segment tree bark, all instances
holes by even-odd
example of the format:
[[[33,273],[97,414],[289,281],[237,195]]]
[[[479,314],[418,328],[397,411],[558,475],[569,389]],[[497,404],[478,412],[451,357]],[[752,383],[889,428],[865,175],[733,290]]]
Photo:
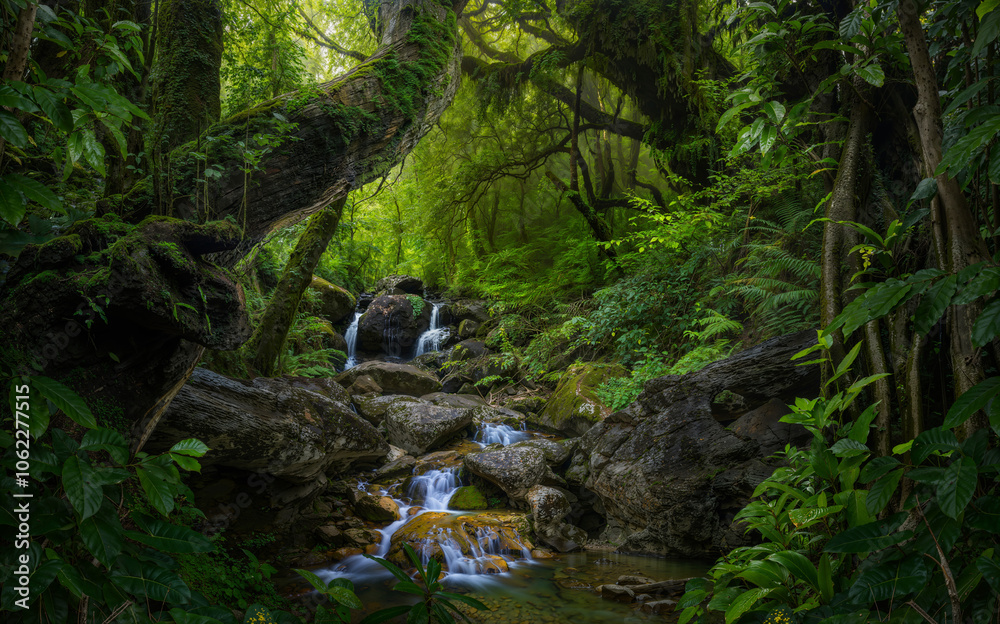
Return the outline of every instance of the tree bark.
[[[274,375],[289,331],[294,321],[302,295],[312,280],[314,272],[322,255],[327,248],[337,228],[346,197],[337,201],[329,207],[313,215],[288,260],[278,284],[253,335],[244,348],[249,357],[249,368],[260,375],[268,377]]]
[[[274,229],[293,224],[346,196],[351,191],[384,174],[402,161],[420,138],[430,130],[450,103],[460,81],[460,61],[455,14],[465,3],[461,0],[450,8],[425,0],[398,0],[390,6],[383,3],[383,47],[361,65],[341,77],[299,92],[286,94],[217,123],[201,137],[201,145],[212,143],[213,160],[227,172],[220,179],[197,183],[199,160],[192,154],[200,144],[193,142],[178,147],[170,154],[169,196],[173,198],[168,211],[185,218],[221,219],[231,215],[245,230],[245,238],[236,251],[216,259],[229,267]],[[149,213],[155,207],[140,200],[133,205],[129,221]],[[271,142],[262,147],[252,141],[258,135]],[[289,121],[291,128],[283,128],[276,115]]]
[[[824,224],[821,262],[820,323],[823,328],[830,325],[843,308],[843,289],[849,264],[848,253],[850,246],[849,229],[836,222],[841,221],[855,221],[857,216],[856,199],[861,167],[864,159],[864,147],[872,116],[871,108],[860,98],[855,98],[833,190],[827,206],[826,217],[831,220]],[[831,351],[832,367],[836,366],[845,354],[842,334],[837,331]],[[828,376],[829,366],[824,368],[824,378]]]
[[[913,71],[918,95],[913,111],[917,124],[926,175],[935,177],[938,189],[937,200],[941,209],[932,212],[936,223],[932,229],[937,247],[944,250],[945,271],[955,274],[967,267],[989,257],[985,243],[979,233],[974,217],[956,180],[943,173],[934,175],[942,159],[943,122],[937,80],[920,20],[919,10],[914,0],[901,0],[897,12]],[[956,398],[985,378],[981,360],[971,341],[971,329],[979,310],[978,306],[971,304],[964,306],[951,306],[948,315],[948,328],[950,357],[954,378],[954,390]],[[987,425],[985,415],[980,412],[973,416],[963,427],[965,436]]]
[[[23,77],[30,51],[31,37],[37,9],[37,4],[29,1],[24,8],[19,11],[16,25],[12,34],[8,58],[3,73],[3,83],[19,80]],[[6,140],[0,136],[0,171],[2,171],[4,151]]]

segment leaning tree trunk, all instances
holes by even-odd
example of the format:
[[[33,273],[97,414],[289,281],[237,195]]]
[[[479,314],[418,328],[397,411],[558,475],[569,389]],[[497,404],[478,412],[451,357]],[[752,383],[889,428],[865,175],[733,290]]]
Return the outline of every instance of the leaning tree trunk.
[[[901,0],[897,12],[913,70],[918,96],[913,112],[917,123],[926,175],[935,177],[938,190],[932,217],[936,247],[944,252],[942,269],[954,274],[990,256],[957,181],[944,173],[934,175],[942,159],[942,145],[943,125],[937,79],[920,22],[920,15],[915,0]],[[972,327],[979,307],[971,304],[963,306],[951,306],[948,315],[948,335],[956,398],[981,381],[985,377],[982,363],[971,341]],[[976,430],[987,426],[985,416],[980,412],[966,423],[964,433],[969,436]]]
[[[272,230],[295,223],[338,200],[395,167],[436,122],[450,102],[460,82],[460,51],[455,13],[466,3],[460,0],[451,8],[426,0],[399,0],[380,5],[383,47],[362,64],[339,78],[295,93],[286,94],[231,117],[211,127],[200,139],[180,146],[171,153],[167,213],[187,218],[221,219],[231,215],[246,231],[240,248],[219,261],[230,266]],[[200,181],[199,146],[210,145],[209,160],[227,172],[217,180]],[[129,216],[131,220],[152,212],[154,205],[139,202]]]
[[[16,24],[13,32],[10,36],[10,48],[7,52],[7,60],[2,76],[4,84],[21,79],[26,67],[30,49],[31,39],[38,4],[29,1],[19,12]],[[5,139],[0,136],[0,173],[2,170],[4,161]]]
[[[346,197],[311,217],[308,225],[290,256],[277,286],[251,339],[245,347],[251,369],[262,376],[272,376],[275,372],[277,363],[283,349],[288,332],[294,322],[299,303],[304,292],[312,280],[313,273],[337,228]]]
[[[87,398],[105,407],[95,411],[103,424],[119,423],[123,431],[146,432],[165,406],[170,392],[185,380],[203,348],[236,349],[251,336],[241,288],[228,272],[206,261],[207,255],[231,266],[273,228],[294,223],[339,200],[402,161],[448,106],[458,86],[460,53],[455,15],[466,3],[460,0],[450,7],[426,0],[398,0],[381,4],[384,45],[368,61],[336,80],[275,99],[218,124],[202,137],[202,144],[213,142],[212,158],[230,172],[207,185],[208,213],[200,216],[220,220],[205,225],[155,216],[153,196],[140,199],[136,188],[129,210],[120,214],[126,221],[143,222],[133,230],[115,216],[78,222],[65,235],[40,246],[27,245],[0,288],[0,318],[4,318],[7,350],[2,354],[14,370],[63,379]],[[201,163],[189,152],[199,144],[193,141],[172,151],[170,185],[174,214],[196,217],[193,191]],[[277,113],[296,126],[255,153],[240,152],[238,142],[262,132],[276,134]]]

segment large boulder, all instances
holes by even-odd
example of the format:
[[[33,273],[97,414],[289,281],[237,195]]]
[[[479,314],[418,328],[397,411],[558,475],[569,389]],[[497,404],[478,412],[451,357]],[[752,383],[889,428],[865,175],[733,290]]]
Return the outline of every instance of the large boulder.
[[[389,446],[372,425],[357,415],[346,405],[284,378],[257,378],[251,381],[232,379],[199,367],[173,400],[156,429],[148,445],[151,450],[164,449],[183,439],[197,437],[213,450],[201,460],[204,465],[216,464],[252,471],[260,471],[294,482],[305,482],[319,478],[326,472],[341,471],[355,464],[369,464],[389,453]]]
[[[385,419],[385,415],[389,409],[398,404],[407,403],[418,403],[420,400],[410,396],[402,395],[387,395],[383,396],[375,394],[362,394],[353,396],[353,403],[358,413],[369,422],[376,426],[380,425]]]
[[[392,444],[415,454],[422,454],[443,444],[472,423],[473,413],[471,409],[436,406],[422,401],[413,403],[397,402],[385,412],[384,419],[388,438]]]
[[[540,448],[526,447],[506,447],[469,454],[464,459],[464,466],[474,474],[499,486],[508,496],[516,501],[523,501],[528,491],[546,479],[551,474],[546,462],[544,453]]]
[[[586,532],[579,528],[565,522],[565,517],[571,512],[571,504],[563,491],[552,487],[536,485],[527,492],[526,499],[532,511],[536,539],[560,552],[568,552],[579,549],[587,538]]]
[[[410,365],[389,362],[373,361],[368,361],[346,371],[336,377],[336,381],[344,387],[350,387],[361,376],[368,375],[386,393],[407,395],[417,397],[427,394],[440,391],[442,386],[435,376]]]
[[[382,353],[399,357],[413,352],[418,338],[429,326],[432,306],[418,295],[383,295],[376,298],[368,307],[359,320],[357,339],[358,348],[369,353]]]
[[[611,409],[603,403],[596,393],[596,389],[606,380],[627,375],[627,371],[619,365],[603,365],[587,363],[571,366],[562,376],[556,389],[549,398],[544,408],[539,414],[530,416],[528,421],[545,429],[571,436],[580,436],[611,413]]]
[[[407,275],[398,274],[394,274],[382,278],[376,282],[372,292],[393,294],[396,290],[400,294],[422,294],[424,287],[423,282],[419,278]]]
[[[314,276],[308,287],[309,299],[313,300],[308,310],[317,316],[323,317],[332,323],[337,323],[345,319],[354,311],[356,304],[356,299],[349,291],[322,278]]]
[[[458,323],[464,320],[472,320],[480,324],[487,322],[491,318],[487,302],[480,300],[463,299],[452,303],[449,310],[452,321]]]
[[[779,399],[772,399],[762,406],[743,415],[729,426],[729,430],[741,437],[754,439],[760,446],[761,455],[767,456],[785,448],[786,445],[798,446],[807,443],[811,440],[812,434],[801,425],[781,422],[780,418],[792,412],[787,404]]]
[[[669,376],[652,380],[632,405],[608,417],[585,434],[567,478],[575,482],[584,480],[587,488],[598,495],[610,525],[623,530],[618,550],[671,556],[710,557],[747,543],[742,527],[733,524],[733,516],[749,501],[754,488],[774,470],[759,460],[763,455],[758,440],[727,430],[712,416],[712,401],[725,390],[742,396],[751,409],[775,398],[788,401],[795,396],[816,396],[819,386],[818,366],[797,366],[789,358],[816,341],[814,330],[775,339],[685,376]]]

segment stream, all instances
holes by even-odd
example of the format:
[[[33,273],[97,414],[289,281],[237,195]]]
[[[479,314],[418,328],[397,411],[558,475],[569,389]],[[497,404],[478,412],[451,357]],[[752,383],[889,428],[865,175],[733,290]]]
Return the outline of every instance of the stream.
[[[445,590],[464,592],[484,602],[492,611],[469,613],[473,621],[503,624],[571,621],[575,624],[663,621],[662,617],[640,613],[634,606],[603,600],[595,590],[600,584],[615,583],[620,575],[646,576],[658,580],[681,579],[704,574],[711,563],[625,555],[607,551],[587,551],[534,557],[529,542],[516,528],[526,512],[508,510],[462,511],[449,508],[449,499],[462,484],[458,477],[461,455],[492,443],[507,445],[545,435],[537,432],[519,430],[505,424],[481,423],[471,439],[460,440],[419,459],[412,478],[379,488],[360,481],[358,487],[372,494],[391,497],[399,507],[400,519],[379,529],[382,538],[372,555],[389,559],[406,568],[398,546],[404,541],[413,545],[425,565],[432,555],[443,562]],[[368,611],[414,601],[416,597],[391,591],[397,580],[378,563],[357,554],[313,572],[325,580],[341,577],[351,580]]]
[[[492,444],[509,445],[550,435],[519,429],[503,423],[481,422],[473,425],[471,434],[418,459],[412,475],[385,483],[358,482],[357,489],[378,497],[390,497],[399,510],[398,519],[376,530],[381,536],[379,543],[368,550],[371,555],[390,560],[405,569],[412,568],[401,549],[404,542],[412,545],[425,565],[433,557],[442,563],[445,590],[465,592],[484,602],[491,611],[470,613],[472,621],[498,623],[573,622],[577,624],[662,621],[661,617],[642,613],[631,605],[603,600],[595,590],[601,584],[615,583],[620,575],[645,576],[659,581],[703,575],[711,563],[625,555],[607,551],[587,551],[562,554],[533,550],[525,511],[492,509],[481,511],[451,509],[450,499],[463,484],[459,477],[463,456]],[[415,602],[418,597],[390,590],[397,581],[384,567],[362,555],[354,555],[313,571],[326,582],[338,577],[350,579],[368,612],[384,607]],[[439,303],[433,304],[429,328],[417,340],[414,356],[439,350],[448,337],[449,329],[440,327]],[[356,344],[360,311],[356,313],[345,334],[348,347],[347,369],[357,365]]]

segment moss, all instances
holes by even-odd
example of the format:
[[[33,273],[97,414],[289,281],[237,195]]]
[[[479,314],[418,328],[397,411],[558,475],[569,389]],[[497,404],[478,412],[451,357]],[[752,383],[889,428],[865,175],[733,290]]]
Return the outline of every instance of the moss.
[[[487,509],[489,506],[487,499],[479,489],[474,485],[459,487],[449,501],[448,505],[451,509],[460,510],[480,510]]]

